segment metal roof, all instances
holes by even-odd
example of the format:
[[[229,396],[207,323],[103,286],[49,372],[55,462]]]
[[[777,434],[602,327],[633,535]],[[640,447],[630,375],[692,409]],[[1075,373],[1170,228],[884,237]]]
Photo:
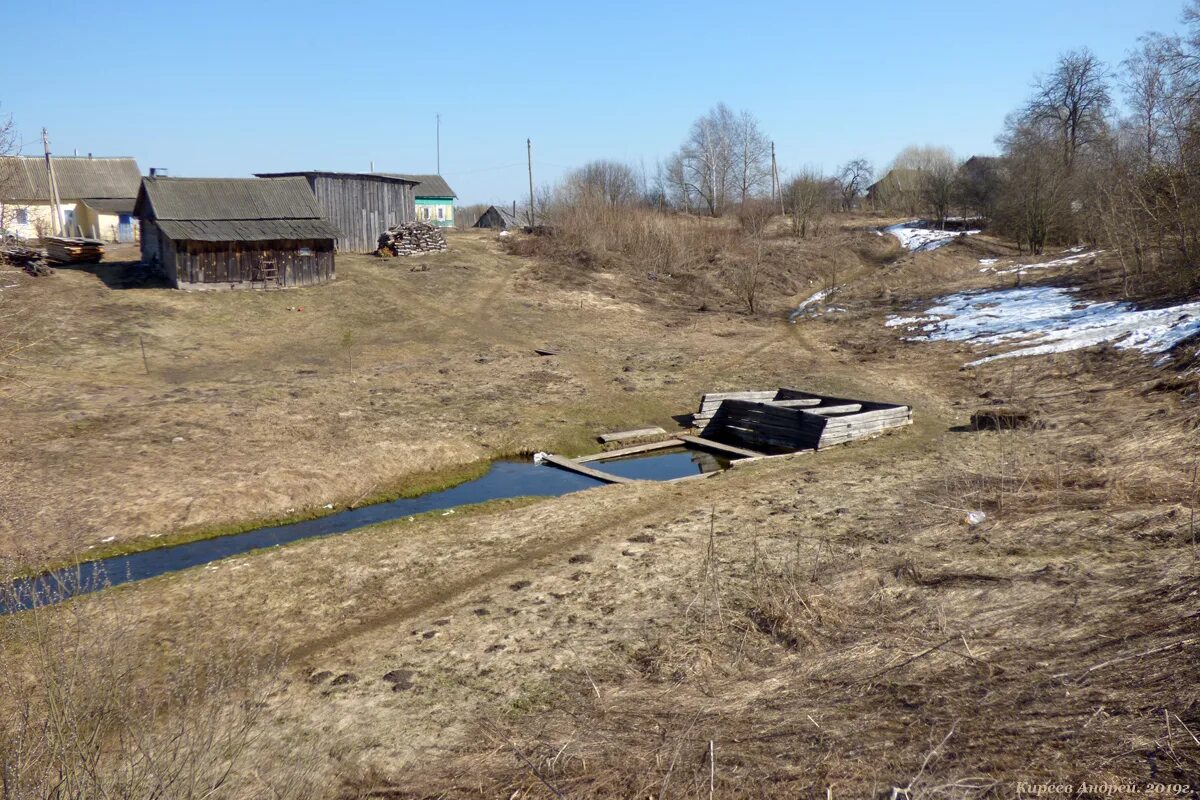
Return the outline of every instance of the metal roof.
[[[136,198],[141,178],[140,170],[135,159],[124,157],[67,157],[53,156],[52,160],[59,189],[59,196],[64,201],[85,198]],[[0,201],[50,201],[49,182],[44,157],[14,156],[0,158]]]
[[[325,219],[305,177],[285,177],[268,179],[188,178],[153,177],[144,179],[136,206],[136,214],[154,219],[168,237],[177,240],[220,241],[251,241],[301,239],[336,239],[340,233]]]
[[[138,201],[139,213],[146,213],[148,204],[152,216],[159,220],[257,220],[280,219],[322,219],[323,214],[306,180],[301,177],[270,179],[248,178],[187,178],[149,177],[144,179]]]
[[[279,219],[275,220],[203,220],[193,221],[171,220],[158,220],[157,224],[168,237],[174,240],[209,241],[255,241],[311,239],[335,239],[340,235],[326,220],[298,219]]]
[[[377,173],[343,172],[316,170],[285,172],[273,173],[255,173],[258,178],[274,178],[299,176],[306,177],[318,176],[342,178],[354,178],[375,179],[390,182],[399,182],[413,184],[419,183],[414,179],[390,173]]]
[[[427,197],[439,197],[456,198],[457,196],[444,179],[439,175],[425,175],[390,173],[375,173],[414,181],[418,184],[414,191],[414,196],[418,198]]]

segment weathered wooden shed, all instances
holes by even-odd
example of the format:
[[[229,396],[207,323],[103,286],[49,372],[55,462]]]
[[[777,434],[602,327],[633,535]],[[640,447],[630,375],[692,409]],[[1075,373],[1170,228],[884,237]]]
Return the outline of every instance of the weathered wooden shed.
[[[524,226],[515,214],[515,203],[513,207],[492,205],[481,214],[474,227],[504,230],[519,230]]]
[[[304,286],[333,280],[335,273],[334,255],[337,230],[325,219],[307,182],[300,177],[272,180],[150,177],[144,179],[134,208],[142,227],[141,249],[143,262],[151,265],[177,288],[218,288]]]
[[[338,232],[337,249],[352,252],[372,252],[378,245],[378,237],[392,226],[413,221],[416,217],[414,191],[417,181],[406,176],[376,173],[349,173],[322,171],[299,171],[278,173],[257,173],[260,178],[282,178],[301,177],[305,179],[328,220]]]

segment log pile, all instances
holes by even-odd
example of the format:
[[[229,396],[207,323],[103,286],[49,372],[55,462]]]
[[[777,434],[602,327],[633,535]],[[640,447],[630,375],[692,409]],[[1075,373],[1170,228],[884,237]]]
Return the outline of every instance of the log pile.
[[[377,255],[385,257],[408,256],[420,253],[444,251],[448,249],[444,235],[439,227],[427,223],[409,222],[394,226],[379,237]]]
[[[103,242],[93,239],[66,237],[43,237],[49,259],[54,262],[63,264],[86,263],[96,263],[100,261],[103,255]]]
[[[41,250],[16,244],[0,244],[0,262],[9,263],[23,270],[32,276],[37,277],[53,274],[53,269],[47,265],[45,255]]]

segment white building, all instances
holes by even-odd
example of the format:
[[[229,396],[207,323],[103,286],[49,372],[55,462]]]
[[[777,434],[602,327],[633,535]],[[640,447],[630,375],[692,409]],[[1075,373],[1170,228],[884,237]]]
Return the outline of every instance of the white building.
[[[134,158],[59,157],[55,156],[53,163],[58,188],[65,234],[112,241],[136,241],[138,227],[132,211],[142,176]],[[0,227],[21,237],[31,239],[54,234],[50,186],[44,157],[0,157]]]

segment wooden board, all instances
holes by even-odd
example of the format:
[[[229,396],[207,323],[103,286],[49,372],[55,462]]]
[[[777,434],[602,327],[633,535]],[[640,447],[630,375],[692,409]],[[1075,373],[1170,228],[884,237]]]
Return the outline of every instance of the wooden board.
[[[575,472],[609,483],[617,483],[621,484],[638,482],[632,479],[596,470],[572,460],[552,454],[547,454],[543,457],[545,462],[560,468]]]
[[[574,459],[576,463],[585,463],[623,457],[656,450],[682,446],[684,442],[676,437],[663,441],[633,446],[584,456]]]
[[[704,438],[685,435],[680,435],[678,439],[698,447],[742,458],[760,457],[765,454],[757,451],[736,447]]]
[[[600,442],[605,443],[610,443],[650,437],[667,435],[667,431],[659,427],[648,428],[602,434],[597,437]]]
[[[858,413],[862,411],[862,405],[858,403],[851,403],[847,404],[815,407],[807,407],[803,410],[808,413],[823,415],[844,414]],[[784,405],[782,404],[771,404],[774,405]]]

